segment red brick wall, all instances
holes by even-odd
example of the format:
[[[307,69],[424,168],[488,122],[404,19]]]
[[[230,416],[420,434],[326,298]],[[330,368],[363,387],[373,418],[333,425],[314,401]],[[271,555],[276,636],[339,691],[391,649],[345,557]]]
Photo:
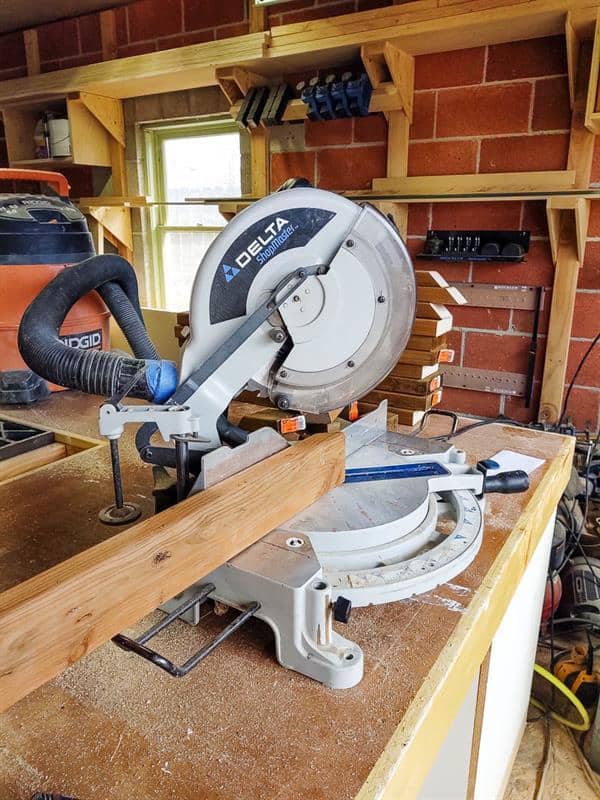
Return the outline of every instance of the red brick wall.
[[[565,169],[567,159],[569,119],[564,38],[557,37],[417,57],[415,108],[409,152],[409,175]],[[412,204],[409,214],[409,249],[418,253],[426,228],[529,228],[533,236],[528,261],[522,265],[420,263],[423,267],[438,268],[449,280],[544,286],[544,311],[542,315],[535,389],[539,393],[553,275],[543,203],[480,203]],[[305,148],[300,152],[272,154],[272,179],[274,187],[292,175],[305,175],[325,189],[369,189],[372,178],[385,175],[386,124],[382,116],[373,115],[366,119],[305,124]],[[247,0],[141,0],[117,11],[119,57],[247,33],[248,29]],[[451,339],[459,365],[525,373],[533,312],[457,307]],[[600,203],[593,206],[585,264],[580,275],[567,378],[571,379],[577,363],[600,325]],[[98,14],[39,27],[42,70],[47,71],[101,60]],[[270,26],[345,13],[388,4],[389,0],[299,0],[269,9]],[[521,399],[447,388],[443,404],[461,411],[491,415],[501,412],[523,419],[533,418]],[[600,351],[598,347],[581,373],[569,409],[578,425],[599,424],[600,386]],[[0,80],[25,75],[25,57],[21,34],[0,36]],[[600,184],[600,149],[592,178]],[[0,161],[5,158],[0,138]]]
[[[416,61],[414,119],[410,134],[408,174],[415,175],[566,169],[570,120],[563,36],[419,57]],[[531,229],[532,239],[528,260],[522,265],[451,263],[418,261],[419,268],[437,269],[450,281],[540,286],[544,288],[533,408],[526,410],[523,399],[446,387],[442,407],[491,417],[501,412],[524,421],[536,418],[542,372],[554,269],[551,261],[544,202],[463,203],[411,204],[409,212],[408,247],[413,254],[421,251],[427,228]],[[305,175],[324,189],[370,189],[370,179],[386,174],[386,123],[382,116],[373,115],[366,119],[306,124],[304,152],[272,154],[272,182],[274,187],[292,175]],[[456,351],[455,365],[526,374],[533,312],[469,307],[454,307],[455,327],[449,338]],[[583,353],[600,328],[600,203],[594,203],[585,262],[580,276],[567,375],[569,382]],[[580,374],[568,409],[576,424],[597,428],[600,422],[600,346]],[[593,178],[600,182],[600,157]]]

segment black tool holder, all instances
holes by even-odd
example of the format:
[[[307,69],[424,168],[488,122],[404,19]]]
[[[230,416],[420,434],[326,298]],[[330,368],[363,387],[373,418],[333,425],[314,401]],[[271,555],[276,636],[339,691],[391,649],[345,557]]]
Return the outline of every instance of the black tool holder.
[[[319,121],[359,116],[368,116],[372,90],[372,86],[367,74],[363,73],[354,74],[348,70],[339,77],[332,73],[327,75],[322,81],[317,77],[312,77],[308,83],[303,81],[296,85],[296,89],[300,97],[307,107],[308,119]]]
[[[491,231],[485,230],[428,230],[423,251],[416,256],[430,260],[453,261],[490,261],[518,263],[525,260],[525,256],[529,249],[530,239],[530,232],[525,230],[518,230],[514,231],[506,230]]]
[[[135,640],[120,633],[111,640],[122,649],[137,654],[173,677],[184,677],[195,667],[253,616],[260,608],[260,603],[253,603],[244,610],[215,637],[181,665],[176,664],[166,657],[154,650],[146,646],[147,642],[170,625],[197,604],[202,605],[209,597],[216,587],[212,583],[207,583],[199,587],[198,591]]]

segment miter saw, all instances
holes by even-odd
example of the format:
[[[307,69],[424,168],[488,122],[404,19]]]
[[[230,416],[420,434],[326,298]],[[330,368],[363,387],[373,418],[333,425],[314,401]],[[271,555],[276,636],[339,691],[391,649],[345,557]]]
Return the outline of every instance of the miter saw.
[[[111,440],[117,502],[104,513],[107,522],[130,520],[136,511],[121,500],[117,443],[126,423],[142,423],[135,440],[143,461],[153,464],[159,480],[176,468],[176,500],[204,489],[291,445],[270,427],[247,434],[224,417],[230,402],[244,389],[266,396],[280,409],[318,414],[345,406],[366,394],[390,372],[408,342],[415,313],[415,285],[411,259],[393,222],[373,208],[322,190],[296,186],[258,201],[236,216],[210,246],[198,270],[191,293],[190,338],[184,350],[180,377],[175,387],[172,370],[151,356],[122,364],[111,386],[112,398],[100,407],[100,432]],[[348,622],[351,607],[399,600],[430,589],[460,573],[476,555],[482,539],[485,491],[521,491],[528,487],[525,473],[492,474],[492,464],[467,465],[464,452],[451,445],[387,432],[385,404],[346,428],[346,482],[166,605],[167,616],[137,640],[121,635],[114,640],[176,676],[184,675],[252,615],[264,620],[274,629],[277,657],[282,664],[338,689],[355,685],[364,674],[361,648],[333,630],[333,621]],[[149,647],[148,640],[178,617],[197,623],[200,604],[208,599],[241,612],[220,636],[179,667]],[[122,401],[127,394],[161,401],[150,405],[126,405]]]

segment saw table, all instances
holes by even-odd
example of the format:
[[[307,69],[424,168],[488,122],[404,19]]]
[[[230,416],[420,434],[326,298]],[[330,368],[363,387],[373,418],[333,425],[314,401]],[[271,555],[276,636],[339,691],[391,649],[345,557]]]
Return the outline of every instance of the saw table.
[[[392,798],[473,797],[488,800],[499,795],[518,743],[524,717],[554,511],[569,475],[573,441],[565,437],[496,425],[469,431],[457,441],[474,463],[505,448],[546,460],[532,475],[527,494],[489,495],[482,548],[472,564],[452,582],[408,601],[354,609],[347,631],[365,654],[365,678],[354,688],[336,692],[297,673],[282,669],[274,658],[271,629],[253,619],[186,679],[177,681],[108,643],[12,707],[0,719],[0,796],[5,800],[24,800],[41,789],[87,798],[263,800],[310,798]],[[110,460],[107,446],[77,454],[1,486],[0,589],[4,590],[114,534],[97,520],[97,508],[110,500]],[[97,398],[66,391],[33,408],[1,408],[0,415],[97,439]],[[156,638],[160,648],[180,660],[223,627],[220,619],[209,612],[197,628],[178,622]],[[123,437],[122,458],[125,493],[149,515],[153,506],[151,469],[139,463],[130,432]],[[139,623],[137,633],[159,618],[158,613]]]

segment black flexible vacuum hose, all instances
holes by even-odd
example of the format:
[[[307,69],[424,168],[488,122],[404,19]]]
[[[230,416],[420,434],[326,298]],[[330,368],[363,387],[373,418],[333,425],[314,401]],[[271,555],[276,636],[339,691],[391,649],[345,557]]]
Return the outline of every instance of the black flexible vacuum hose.
[[[159,403],[169,398],[177,386],[177,373],[173,362],[160,360],[145,328],[140,308],[137,281],[134,270],[126,260],[116,255],[101,255],[90,258],[59,273],[39,294],[25,311],[20,325],[18,338],[19,350],[24,360],[33,371],[52,383],[94,394],[111,396],[122,391],[133,382],[128,395]],[[59,337],[59,330],[70,309],[79,299],[92,290],[98,291],[122,330],[134,353],[135,359],[112,352],[76,349],[64,344]]]

